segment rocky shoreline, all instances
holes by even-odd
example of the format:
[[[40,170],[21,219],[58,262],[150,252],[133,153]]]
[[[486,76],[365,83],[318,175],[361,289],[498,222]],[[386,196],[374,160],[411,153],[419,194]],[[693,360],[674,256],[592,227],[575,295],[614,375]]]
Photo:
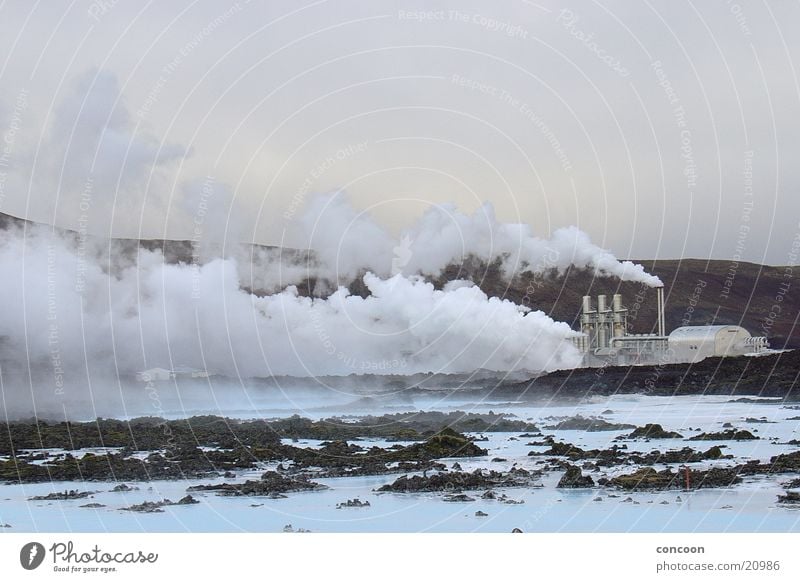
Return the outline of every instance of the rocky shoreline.
[[[583,368],[555,371],[524,382],[501,384],[495,387],[496,393],[532,401],[555,399],[578,399],[591,396],[621,394],[637,394],[663,396],[686,395],[719,395],[772,397],[794,402],[800,401],[800,389],[798,373],[800,369],[800,350],[794,350],[756,357],[710,357],[695,363],[634,366],[610,366],[602,368]]]

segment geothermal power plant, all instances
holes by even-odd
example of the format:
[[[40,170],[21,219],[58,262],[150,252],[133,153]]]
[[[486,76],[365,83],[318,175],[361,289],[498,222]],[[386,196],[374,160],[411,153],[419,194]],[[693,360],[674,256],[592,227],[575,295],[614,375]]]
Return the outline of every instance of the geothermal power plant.
[[[609,303],[606,295],[598,295],[594,304],[591,296],[583,296],[580,320],[580,334],[571,339],[583,355],[583,367],[619,365],[690,363],[714,356],[760,355],[769,352],[767,337],[756,337],[741,326],[726,325],[683,326],[675,329],[667,335],[665,328],[663,287],[657,287],[657,331],[653,334],[628,334],[628,310],[623,306],[621,294],[614,294]]]

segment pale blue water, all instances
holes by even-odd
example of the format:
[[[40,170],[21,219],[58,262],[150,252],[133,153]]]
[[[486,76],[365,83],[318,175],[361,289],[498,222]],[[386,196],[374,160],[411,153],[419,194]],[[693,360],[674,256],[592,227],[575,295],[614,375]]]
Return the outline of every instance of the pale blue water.
[[[109,493],[115,483],[66,483],[0,486],[0,523],[13,526],[0,532],[278,532],[288,524],[316,532],[508,532],[513,528],[542,532],[800,532],[800,510],[775,505],[782,483],[794,476],[774,478],[753,477],[732,488],[670,493],[635,493],[630,495],[638,504],[622,502],[629,494],[603,488],[569,491],[554,488],[561,474],[557,471],[544,476],[541,487],[497,490],[525,504],[511,505],[479,498],[482,491],[468,494],[478,499],[470,503],[448,503],[438,494],[378,494],[374,490],[400,476],[392,475],[317,480],[332,488],[326,491],[289,494],[287,499],[217,497],[212,493],[193,493],[200,505],[165,507],[161,514],[143,514],[121,511],[121,507],[165,497],[176,501],[185,495],[187,486],[224,480],[220,478],[175,482],[129,483],[141,489],[127,493]],[[611,408],[605,419],[639,425],[653,421],[689,436],[701,430],[719,430],[724,422],[756,432],[763,440],[736,442],[687,442],[681,439],[625,443],[631,449],[645,451],[689,446],[703,450],[715,444],[727,445],[725,452],[736,455],[736,463],[744,459],[768,460],[772,455],[797,450],[795,446],[775,444],[799,437],[800,422],[785,420],[800,411],[773,405],[729,403],[725,397],[615,397],[578,405],[541,407],[488,403],[473,405],[446,403],[459,409],[508,411],[544,426],[546,416],[595,415]],[[507,470],[514,464],[533,469],[538,457],[528,457],[527,437],[516,440],[518,433],[486,433],[490,441],[478,443],[489,450],[489,457],[447,460],[448,465],[457,460],[466,471],[479,467]],[[543,431],[585,448],[607,448],[621,432]],[[28,501],[29,497],[66,489],[101,490],[91,499],[46,502]],[[336,504],[355,497],[371,503],[371,507],[336,509]],[[744,417],[765,416],[775,424],[744,424]],[[603,473],[591,473],[594,478],[634,469],[619,467]],[[238,473],[237,479],[258,478],[260,471]],[[79,507],[90,502],[108,505],[97,510]],[[386,445],[385,441],[362,441],[362,445]],[[429,411],[437,407],[428,401],[419,407]],[[300,446],[318,446],[318,441],[300,441]],[[506,458],[507,462],[490,462],[493,457]],[[488,513],[488,517],[475,517],[478,510]]]

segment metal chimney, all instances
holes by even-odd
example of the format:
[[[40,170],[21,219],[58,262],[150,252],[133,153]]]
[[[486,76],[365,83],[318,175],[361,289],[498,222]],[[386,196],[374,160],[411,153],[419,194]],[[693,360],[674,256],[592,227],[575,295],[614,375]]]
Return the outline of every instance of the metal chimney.
[[[623,307],[621,294],[614,294],[612,299],[613,323],[613,331],[612,336],[615,338],[625,336],[627,329],[627,309]]]
[[[610,332],[609,324],[609,311],[606,300],[607,298],[605,294],[597,295],[597,348],[608,348]]]
[[[664,305],[664,290],[662,285],[657,288],[657,312],[658,322],[658,335],[662,337],[665,335],[665,328]]]

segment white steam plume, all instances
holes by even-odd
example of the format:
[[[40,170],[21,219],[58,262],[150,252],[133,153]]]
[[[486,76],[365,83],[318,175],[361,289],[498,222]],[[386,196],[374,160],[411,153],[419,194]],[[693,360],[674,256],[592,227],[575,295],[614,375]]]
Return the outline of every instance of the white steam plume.
[[[74,243],[37,227],[23,238],[17,230],[0,233],[0,272],[6,282],[0,289],[0,327],[4,361],[28,362],[37,370],[60,369],[63,373],[106,372],[129,374],[151,367],[188,367],[231,376],[308,375],[341,375],[359,373],[471,372],[476,369],[537,371],[578,365],[580,357],[567,338],[574,334],[566,323],[557,323],[541,312],[530,312],[510,302],[488,297],[477,287],[458,282],[436,291],[431,283],[398,275],[388,281],[370,273],[363,278],[372,296],[351,296],[343,287],[325,299],[302,297],[291,287],[277,294],[258,297],[241,290],[236,259],[215,259],[201,266],[166,264],[160,252],[140,251],[138,265],[107,273],[80,252]]]
[[[51,122],[45,129],[41,143],[20,143],[18,167],[8,174],[7,192],[29,193],[27,198],[20,193],[15,201],[8,197],[6,207],[16,214],[40,222],[56,222],[76,230],[83,229],[94,234],[136,237],[140,224],[157,234],[163,231],[163,217],[167,210],[168,178],[175,169],[176,162],[191,155],[188,149],[178,144],[163,142],[146,130],[147,124],[140,124],[128,109],[116,75],[106,70],[89,70],[75,77],[65,85],[62,97],[50,115]]]
[[[294,241],[295,246],[306,246],[313,251],[320,261],[318,276],[342,283],[350,280],[366,268],[385,277],[401,272],[407,275],[438,275],[450,264],[461,264],[469,255],[490,262],[500,259],[506,276],[527,272],[543,272],[554,268],[561,271],[570,266],[591,268],[597,275],[607,275],[652,286],[662,285],[658,277],[646,273],[643,267],[628,261],[619,261],[608,251],[592,243],[587,234],[574,227],[557,229],[548,240],[534,236],[529,225],[497,222],[492,204],[486,202],[471,215],[463,214],[452,204],[434,206],[426,212],[396,240],[367,214],[356,212],[342,193],[317,195],[310,201],[306,212],[298,223]]]

